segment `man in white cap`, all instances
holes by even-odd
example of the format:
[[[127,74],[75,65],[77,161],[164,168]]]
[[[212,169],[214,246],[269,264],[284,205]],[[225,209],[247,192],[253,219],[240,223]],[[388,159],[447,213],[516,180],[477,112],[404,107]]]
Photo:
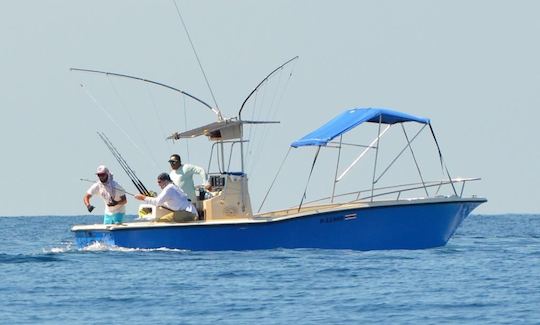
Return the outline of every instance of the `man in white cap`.
[[[104,224],[115,224],[122,223],[125,215],[125,206],[127,202],[125,191],[117,182],[113,180],[113,175],[106,166],[100,165],[97,169],[96,174],[99,180],[90,187],[84,196],[83,201],[90,213],[95,208],[90,203],[90,198],[94,195],[99,194],[105,202],[104,220]]]

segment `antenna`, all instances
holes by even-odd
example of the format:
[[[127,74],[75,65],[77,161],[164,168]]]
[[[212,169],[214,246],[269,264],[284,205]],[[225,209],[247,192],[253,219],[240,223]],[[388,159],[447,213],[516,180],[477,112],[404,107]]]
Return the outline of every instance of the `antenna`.
[[[173,0],[177,12],[185,31],[193,51],[203,75],[210,92],[214,102],[215,106],[218,111],[218,120],[222,122],[223,118],[220,110],[209,82],[200,60],[193,43],[185,23],[178,7],[176,0]]]

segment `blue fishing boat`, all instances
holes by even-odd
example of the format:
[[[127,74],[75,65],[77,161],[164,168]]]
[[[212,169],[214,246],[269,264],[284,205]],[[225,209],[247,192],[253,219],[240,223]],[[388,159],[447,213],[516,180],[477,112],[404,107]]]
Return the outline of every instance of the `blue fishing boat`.
[[[150,221],[169,211],[143,203],[139,208],[139,214],[144,220],[112,225],[77,225],[72,228],[78,248],[98,242],[108,245],[132,248],[166,248],[192,250],[245,250],[287,248],[307,248],[373,250],[402,249],[421,249],[444,246],[465,218],[478,206],[488,200],[480,197],[463,195],[465,184],[479,178],[451,178],[444,162],[442,154],[429,119],[388,109],[372,108],[353,108],[345,111],[305,136],[291,143],[289,151],[307,147],[316,147],[316,152],[304,193],[299,204],[283,210],[254,213],[251,206],[248,184],[248,177],[244,170],[244,126],[248,124],[274,123],[270,121],[248,121],[241,118],[241,108],[237,117],[225,119],[219,113],[218,121],[192,130],[171,135],[170,139],[187,139],[205,135],[212,144],[210,158],[216,153],[218,170],[209,173],[210,191],[205,193],[202,188],[196,204],[202,216],[201,220],[182,223],[161,223]],[[312,173],[321,149],[337,149],[338,157],[334,182],[327,187],[332,196],[316,201],[304,202]],[[445,173],[444,180],[430,181],[424,179],[411,144],[423,130],[429,130],[438,153],[441,166]],[[374,140],[368,145],[363,146],[360,154],[340,175],[338,171],[341,149],[351,144],[342,140],[352,129],[375,124],[378,131]],[[363,190],[351,189],[345,194],[336,194],[336,186],[367,152],[375,152],[370,188]],[[380,187],[378,181],[404,152],[411,152],[420,182]],[[377,177],[380,139],[394,126],[402,127],[406,145]],[[240,147],[240,168],[232,171],[225,159],[232,156],[235,146]],[[415,124],[420,128],[414,136],[409,137],[403,124]],[[443,196],[439,190],[445,186],[451,193]],[[423,195],[406,196],[422,190]]]

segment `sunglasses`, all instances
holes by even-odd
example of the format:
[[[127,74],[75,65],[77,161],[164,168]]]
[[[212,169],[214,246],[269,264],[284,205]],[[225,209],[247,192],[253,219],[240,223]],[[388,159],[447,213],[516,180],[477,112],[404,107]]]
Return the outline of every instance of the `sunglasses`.
[[[168,162],[171,164],[179,162],[180,161],[174,160],[169,160]]]
[[[101,173],[99,174],[95,174],[99,177],[103,177],[107,175],[106,173]]]

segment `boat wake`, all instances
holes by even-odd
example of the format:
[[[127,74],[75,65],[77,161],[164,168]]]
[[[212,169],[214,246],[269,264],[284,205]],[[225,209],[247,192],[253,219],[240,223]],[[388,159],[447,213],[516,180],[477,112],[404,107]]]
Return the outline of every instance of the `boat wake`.
[[[112,245],[108,245],[103,243],[95,242],[82,248],[77,248],[72,242],[62,247],[56,247],[45,249],[43,249],[43,253],[48,254],[58,254],[74,252],[105,252],[109,251],[118,252],[189,252],[189,250],[179,249],[171,249],[163,247],[159,248],[148,249],[138,248],[130,248],[120,247]]]
[[[108,245],[104,243],[100,242],[95,242],[91,244],[76,250],[80,251],[95,252],[107,251],[124,252],[152,252],[156,251],[161,252],[186,252],[189,250],[177,249],[171,249],[163,247],[159,248],[148,249],[144,248],[129,248],[121,247],[113,245]]]

